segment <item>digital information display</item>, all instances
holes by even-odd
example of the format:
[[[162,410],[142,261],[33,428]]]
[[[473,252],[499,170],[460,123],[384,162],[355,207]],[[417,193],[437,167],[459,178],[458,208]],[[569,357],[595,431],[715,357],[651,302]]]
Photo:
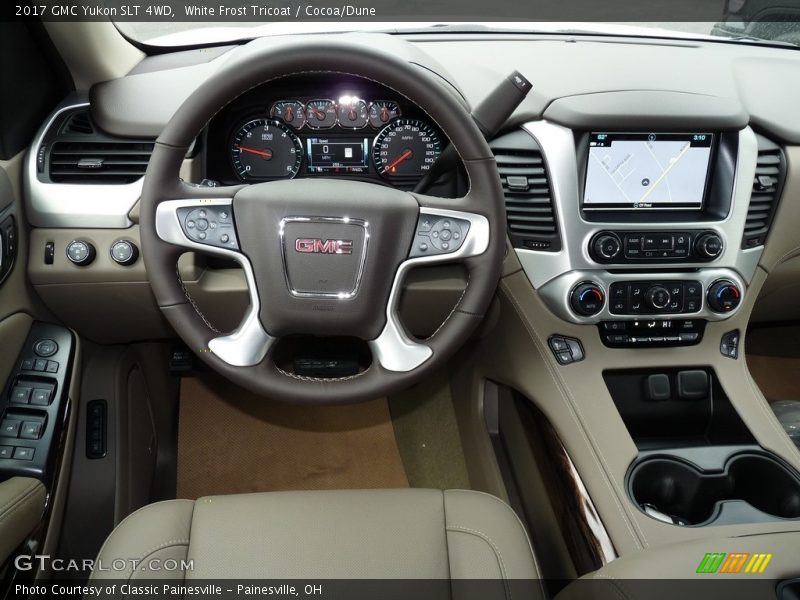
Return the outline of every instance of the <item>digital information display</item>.
[[[308,167],[310,172],[325,172],[338,170],[348,172],[366,172],[368,168],[369,155],[368,148],[368,139],[338,138],[308,138],[306,142],[307,146]]]
[[[714,135],[706,133],[683,134],[667,133],[590,133],[589,150],[583,204],[584,210],[613,209],[701,209],[704,201]]]

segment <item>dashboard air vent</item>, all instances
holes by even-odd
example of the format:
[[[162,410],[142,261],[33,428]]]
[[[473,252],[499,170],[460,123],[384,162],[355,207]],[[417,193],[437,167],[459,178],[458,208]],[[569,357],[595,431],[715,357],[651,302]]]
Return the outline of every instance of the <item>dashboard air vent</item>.
[[[508,232],[514,247],[547,251],[558,251],[561,247],[551,189],[545,161],[537,142],[526,132],[519,130],[494,139],[490,144],[494,153],[505,196],[508,227]]]
[[[57,141],[52,145],[49,157],[49,176],[51,181],[60,183],[105,184],[122,184],[134,182],[143,176],[154,147],[154,143],[130,141],[97,142],[91,141]]]
[[[64,134],[90,135],[95,132],[88,111],[80,111],[72,114],[65,124],[63,131]]]
[[[742,244],[742,248],[750,248],[759,246],[764,244],[773,219],[785,176],[785,160],[781,148],[765,138],[758,136],[758,157],[754,181],[747,216]]]

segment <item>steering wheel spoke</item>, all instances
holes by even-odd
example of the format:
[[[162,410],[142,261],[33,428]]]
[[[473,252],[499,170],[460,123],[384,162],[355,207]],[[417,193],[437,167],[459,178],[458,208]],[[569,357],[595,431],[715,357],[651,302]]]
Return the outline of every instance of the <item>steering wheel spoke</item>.
[[[240,250],[232,207],[232,198],[215,198],[166,200],[158,205],[156,211],[156,233],[164,241],[188,250],[198,251],[231,259],[242,267],[248,287],[249,306],[241,323],[233,332],[213,338],[208,343],[209,350],[231,366],[252,366],[261,362],[275,339],[266,332],[259,319],[260,303],[251,262]]]
[[[490,232],[488,220],[482,215],[470,212],[426,206],[425,199],[430,199],[430,204],[441,203],[440,199],[415,195],[421,203],[416,231],[408,259],[401,263],[396,273],[386,308],[386,324],[380,335],[369,343],[374,356],[384,369],[395,372],[405,372],[414,370],[430,358],[434,352],[427,344],[415,341],[406,334],[399,317],[399,305],[403,284],[407,273],[415,267],[448,262],[460,262],[484,253],[488,249]]]

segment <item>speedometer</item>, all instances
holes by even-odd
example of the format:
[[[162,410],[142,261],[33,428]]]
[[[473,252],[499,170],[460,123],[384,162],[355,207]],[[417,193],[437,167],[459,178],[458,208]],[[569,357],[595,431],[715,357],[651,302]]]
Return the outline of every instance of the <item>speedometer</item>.
[[[373,158],[377,171],[386,178],[418,178],[428,172],[441,153],[441,139],[435,130],[429,125],[420,120],[412,119],[401,119],[384,128],[375,139],[373,150]]]
[[[235,133],[231,149],[232,163],[239,177],[244,180],[259,179],[292,178],[298,173],[302,159],[302,146],[298,138],[290,131],[288,127],[279,121],[260,118],[245,122]]]

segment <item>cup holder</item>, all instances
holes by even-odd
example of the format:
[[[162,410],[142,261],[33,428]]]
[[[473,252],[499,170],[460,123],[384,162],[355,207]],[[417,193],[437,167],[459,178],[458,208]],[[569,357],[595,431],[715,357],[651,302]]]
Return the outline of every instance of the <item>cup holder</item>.
[[[665,516],[672,518],[672,522],[690,525],[706,525],[718,519],[726,503],[733,502],[745,503],[750,509],[752,520],[761,520],[766,515],[778,519],[800,519],[800,478],[781,462],[767,455],[754,453],[741,453],[730,457],[720,471],[704,471],[693,465],[678,458],[661,456],[646,459],[635,465],[630,474],[629,487],[632,498],[640,508],[647,505]]]

